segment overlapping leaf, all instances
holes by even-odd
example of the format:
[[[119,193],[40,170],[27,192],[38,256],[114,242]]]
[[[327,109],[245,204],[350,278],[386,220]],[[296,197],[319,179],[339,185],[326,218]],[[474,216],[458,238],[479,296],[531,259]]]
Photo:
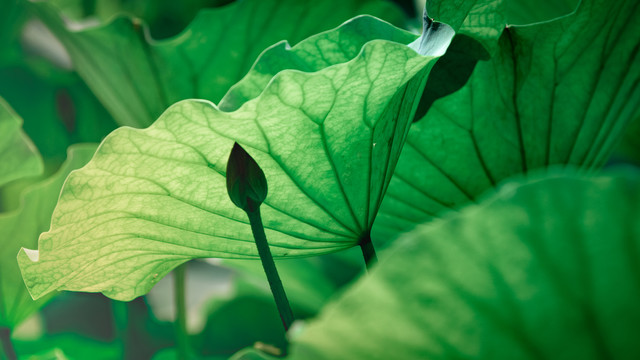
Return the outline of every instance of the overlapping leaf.
[[[201,8],[213,8],[222,6],[230,3],[235,0],[183,0],[178,2],[170,0],[97,0],[93,1],[79,0],[49,0],[50,3],[56,6],[64,16],[77,21],[97,21],[107,22],[115,16],[125,13],[131,14],[144,20],[149,26],[151,35],[155,38],[166,38],[175,35],[184,29]]]
[[[0,3],[0,97],[4,98],[24,120],[23,128],[38,149],[44,160],[48,174],[59,167],[66,157],[67,148],[73,143],[101,141],[115,126],[113,119],[77,75],[49,59],[64,50],[54,42],[52,36],[42,26],[38,27],[31,21],[25,21],[27,12],[28,1],[11,0]],[[44,59],[43,54],[48,54],[50,58]],[[36,98],[38,105],[33,105]]]
[[[25,63],[0,67],[0,95],[4,97],[24,119],[24,130],[31,138],[49,167],[57,168],[64,161],[67,149],[71,144],[85,142],[99,142],[117,126],[109,114],[76,74],[63,71],[50,64],[39,64],[37,71]],[[34,107],[34,99],[38,100],[38,105]]]
[[[480,42],[485,49],[490,53],[494,53],[497,49],[496,43],[502,32],[506,23],[506,17],[505,8],[508,1],[502,0],[465,0],[461,1],[431,0],[426,1],[426,7],[428,14],[438,21],[446,23],[456,29],[456,33],[470,37]]]
[[[224,175],[228,156],[234,141],[240,143],[261,166],[271,189],[260,210],[274,257],[301,256],[328,253],[356,245],[362,237],[368,235],[400,152],[427,75],[437,57],[420,55],[405,44],[417,38],[372,17],[357,17],[334,31],[348,38],[351,27],[382,27],[391,39],[406,37],[404,44],[380,38],[365,42],[355,58],[329,65],[311,74],[291,69],[279,72],[260,95],[233,112],[222,111],[210,102],[194,100],[180,102],[165,112],[153,126],[144,130],[119,128],[105,140],[91,163],[68,178],[53,218],[51,230],[40,237],[39,250],[24,250],[18,255],[23,276],[33,296],[37,298],[55,289],[98,291],[117,299],[128,300],[145,293],[172,268],[191,258],[204,257],[256,258],[257,254],[245,214],[228,200]],[[445,50],[453,30],[441,24],[449,37],[433,36],[444,44],[432,47]],[[327,36],[322,35],[305,40],[302,44],[323,42]]]
[[[24,192],[21,207],[13,211],[0,214],[0,239],[2,246],[0,246],[0,326],[12,328],[41,306],[45,300],[33,301],[24,285],[16,259],[17,252],[23,246],[31,247],[36,245],[39,234],[47,229],[63,183],[67,175],[73,170],[82,166],[89,161],[95,149],[95,145],[78,145],[70,148],[69,157],[60,170],[49,178],[32,186]]]
[[[518,1],[508,1],[506,4],[506,15],[509,24],[525,25],[540,22],[546,21],[563,16],[567,15],[574,11],[578,4],[579,0],[520,0]]]
[[[500,50],[491,61],[479,63],[468,83],[463,89],[436,102],[425,117],[412,128],[374,229],[377,239],[388,239],[445,211],[457,208],[472,201],[480,194],[511,175],[554,164],[575,164],[587,169],[599,167],[605,162],[625,125],[640,112],[640,63],[638,55],[640,48],[635,29],[640,28],[640,4],[634,1],[585,0],[575,14],[551,22],[521,27],[509,27],[500,39]]]
[[[434,67],[424,91],[416,116],[422,117],[434,101],[457,90],[465,84],[478,60],[489,58],[489,52],[496,48],[497,39],[505,25],[503,1],[487,0],[465,0],[455,12],[440,1],[431,1],[432,13],[427,14],[437,20],[446,19],[445,23],[454,25],[453,29],[461,33],[457,34],[444,56]],[[273,75],[285,68],[307,71],[314,71],[330,61],[337,61],[331,57],[350,58],[359,48],[338,39],[332,39],[328,33],[325,40],[318,43],[318,48],[306,47],[297,47],[297,51],[289,52],[287,42],[282,42],[268,49],[270,56],[260,59],[242,80],[235,84],[218,105],[221,109],[230,110],[236,109],[244,102],[257,96],[265,87]],[[380,29],[374,28],[353,28],[351,36],[362,41],[367,38],[357,34],[369,34],[374,37]],[[420,48],[420,40],[413,45]]]
[[[206,99],[217,103],[231,86],[243,76],[263,49],[283,39],[287,39],[293,43],[337,25],[357,14],[368,13],[392,20],[400,18],[398,10],[388,3],[380,0],[343,0],[304,2],[293,0],[244,0],[220,8],[204,10],[182,34],[164,41],[154,41],[149,38],[144,27],[137,21],[126,18],[118,18],[108,25],[78,32],[69,31],[49,4],[39,4],[33,7],[43,20],[68,49],[77,70],[119,124],[140,127],[147,127],[168,107],[179,100],[193,98]]]
[[[39,153],[31,141],[22,130],[22,119],[18,117],[4,100],[0,97],[0,186],[12,181],[25,177],[40,175],[43,170],[43,165]]]
[[[638,354],[637,340],[640,335],[640,311],[636,303],[640,295],[640,172],[629,172],[590,178],[556,176],[519,185],[507,184],[498,195],[477,206],[467,207],[459,214],[419,228],[394,244],[394,251],[365,277],[334,303],[327,306],[321,316],[305,328],[301,336],[294,338],[290,358],[295,359],[527,359],[634,359]]]

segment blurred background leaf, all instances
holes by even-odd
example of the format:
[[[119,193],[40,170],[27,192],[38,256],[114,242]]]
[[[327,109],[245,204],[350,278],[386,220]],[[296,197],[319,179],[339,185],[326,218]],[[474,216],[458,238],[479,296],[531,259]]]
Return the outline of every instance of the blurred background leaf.
[[[51,296],[46,297],[37,301],[32,300],[25,286],[16,261],[16,255],[20,248],[25,246],[29,247],[37,244],[39,234],[47,229],[50,224],[51,215],[56,204],[62,184],[69,173],[87,163],[96,149],[96,145],[76,145],[69,149],[68,160],[58,172],[49,178],[26,189],[22,196],[21,207],[12,211],[0,213],[0,233],[2,245],[0,249],[0,327],[13,328],[44,304]]]
[[[180,35],[162,41],[152,40],[145,26],[138,20],[126,17],[115,18],[107,25],[76,31],[70,30],[50,4],[35,4],[32,8],[66,47],[77,70],[120,125],[147,127],[170,105],[180,100],[191,98],[205,99],[217,103],[231,86],[243,77],[260,53],[269,46],[286,38],[293,44],[309,36],[332,28],[358,14],[369,13],[397,23],[403,23],[403,14],[391,3],[380,0],[338,0],[307,2],[292,0],[243,0],[219,8],[202,10]]]
[[[43,165],[41,157],[31,140],[24,132],[22,128],[22,120],[9,106],[0,96],[0,187],[1,187],[14,180],[41,175],[43,171]]]

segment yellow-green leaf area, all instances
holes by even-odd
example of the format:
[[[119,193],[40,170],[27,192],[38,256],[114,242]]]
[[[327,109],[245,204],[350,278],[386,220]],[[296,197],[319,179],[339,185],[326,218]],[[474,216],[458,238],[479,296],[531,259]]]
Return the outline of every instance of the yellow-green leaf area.
[[[37,245],[39,234],[49,228],[52,214],[65,178],[73,170],[79,168],[88,162],[96,149],[96,145],[83,144],[72,146],[69,151],[67,160],[57,172],[46,179],[32,185],[23,191],[19,208],[9,212],[0,213],[0,240],[2,244],[0,248],[0,326],[13,328],[42,305],[49,298],[45,298],[35,301],[30,297],[19,270],[16,256],[21,247],[33,247]]]
[[[129,300],[145,293],[172,268],[192,258],[216,257],[231,258],[257,258],[257,252],[245,213],[228,199],[225,175],[228,157],[234,142],[240,144],[262,168],[269,185],[269,193],[260,208],[272,254],[277,258],[319,255],[355,246],[370,230],[411,123],[424,83],[436,57],[420,55],[405,44],[382,39],[371,39],[348,61],[335,63],[311,73],[285,69],[275,75],[259,96],[244,103],[235,111],[223,111],[210,102],[199,100],[183,101],[171,107],[149,129],[120,128],[107,137],[89,164],[68,178],[53,217],[51,230],[41,236],[37,250],[23,250],[18,257],[26,284],[35,298],[57,289],[100,292],[119,300]],[[356,17],[353,22],[381,23],[376,18]],[[305,41],[312,42],[322,38],[313,37]]]

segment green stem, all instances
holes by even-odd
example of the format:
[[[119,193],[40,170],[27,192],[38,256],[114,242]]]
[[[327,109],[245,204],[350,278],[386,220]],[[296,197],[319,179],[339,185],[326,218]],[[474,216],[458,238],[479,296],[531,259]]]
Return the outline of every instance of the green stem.
[[[116,338],[121,341],[122,351],[123,354],[126,354],[130,345],[128,340],[127,327],[127,323],[128,313],[127,309],[128,303],[119,301],[113,300],[112,299],[111,304],[112,315],[114,320],[114,325],[116,334]]]
[[[377,261],[377,256],[369,233],[366,233],[360,240],[359,244],[361,248],[366,266],[368,271]]]
[[[284,289],[276,268],[275,263],[271,254],[262,222],[260,213],[259,206],[255,206],[255,210],[247,212],[258,251],[266,275],[284,327],[287,332],[294,320],[292,311]]]
[[[179,360],[187,360],[189,352],[189,342],[186,323],[186,307],[185,294],[186,262],[176,268],[174,272],[175,300],[176,312],[176,318],[175,322],[177,338],[177,354]]]
[[[11,333],[10,329],[6,327],[2,327],[0,330],[0,338],[2,349],[4,353],[2,359],[13,360],[17,360],[17,355],[13,347],[10,337]]]

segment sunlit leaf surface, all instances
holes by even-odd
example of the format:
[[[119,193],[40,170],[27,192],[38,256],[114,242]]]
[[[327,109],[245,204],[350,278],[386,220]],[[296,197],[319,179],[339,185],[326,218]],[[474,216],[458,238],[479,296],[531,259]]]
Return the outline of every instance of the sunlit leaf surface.
[[[274,257],[318,255],[352,247],[368,235],[398,157],[429,70],[437,57],[420,55],[408,46],[416,37],[375,18],[362,16],[333,31],[348,38],[351,27],[382,27],[392,40],[405,36],[403,43],[377,38],[355,42],[363,45],[350,61],[338,60],[311,74],[291,69],[279,72],[259,96],[245,103],[233,112],[222,111],[210,102],[194,100],[180,102],[169,109],[148,129],[119,128],[106,139],[89,165],[68,178],[52,222],[52,229],[40,237],[39,250],[24,250],[18,255],[23,275],[35,299],[55,289],[101,292],[116,299],[128,300],[145,293],[171,269],[193,257],[257,258],[257,253],[245,213],[233,205],[227,195],[225,174],[227,158],[235,140],[256,160],[265,173],[270,191],[260,210]],[[427,45],[443,53],[453,33],[449,27],[439,26],[449,37],[434,36],[441,46]],[[327,33],[305,40],[300,46],[326,41]]]

